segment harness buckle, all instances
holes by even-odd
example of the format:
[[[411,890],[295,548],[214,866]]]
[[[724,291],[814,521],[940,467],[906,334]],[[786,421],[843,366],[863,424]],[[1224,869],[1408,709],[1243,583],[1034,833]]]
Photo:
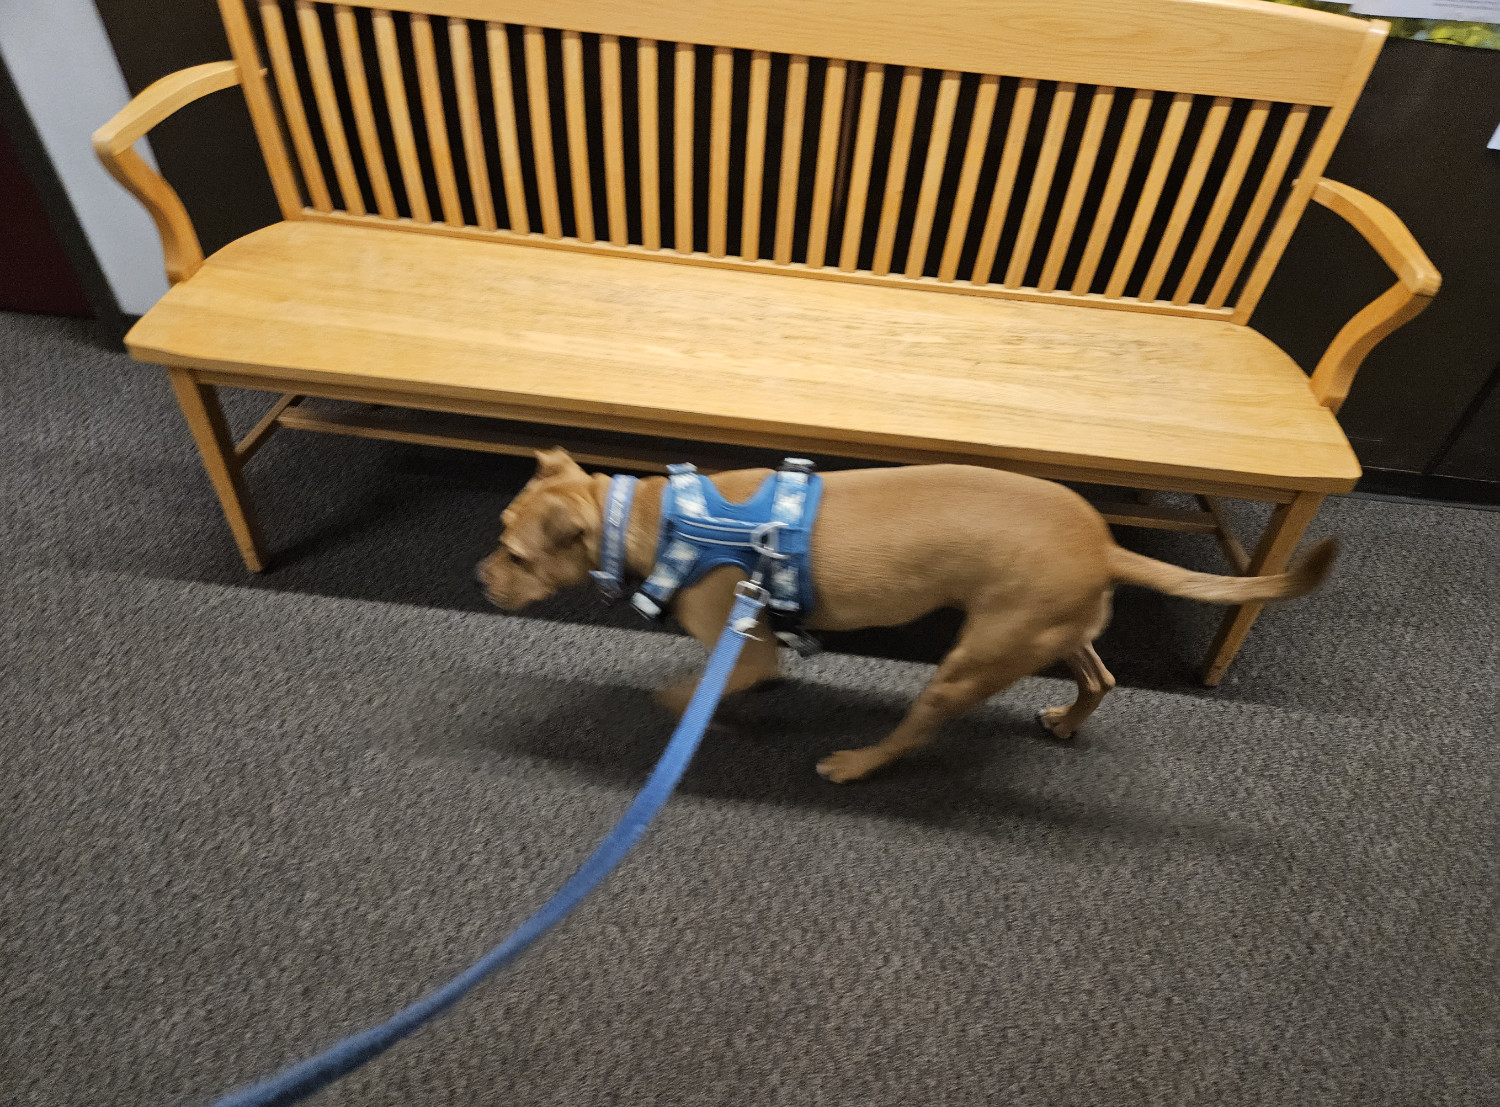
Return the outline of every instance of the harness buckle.
[[[590,575],[606,602],[612,603],[622,598],[624,593],[620,580],[611,573],[600,570],[591,570]]]

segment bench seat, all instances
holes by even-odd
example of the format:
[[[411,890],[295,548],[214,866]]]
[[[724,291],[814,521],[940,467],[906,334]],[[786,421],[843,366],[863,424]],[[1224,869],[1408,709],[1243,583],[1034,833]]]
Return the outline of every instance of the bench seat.
[[[1228,321],[954,295],[542,248],[360,225],[300,221],[275,224],[224,247],[153,307],[128,335],[130,352],[142,360],[221,373],[220,381],[337,397],[388,389],[392,401],[439,410],[478,410],[536,422],[696,437],[705,441],[778,443],[852,457],[947,456],[1063,473],[1076,468],[1328,493],[1353,488],[1361,469],[1332,412],[1316,400],[1305,373],[1267,338]]]

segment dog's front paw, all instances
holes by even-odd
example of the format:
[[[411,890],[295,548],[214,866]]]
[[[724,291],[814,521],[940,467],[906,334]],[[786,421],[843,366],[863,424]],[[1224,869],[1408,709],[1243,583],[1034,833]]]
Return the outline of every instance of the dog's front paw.
[[[1067,721],[1068,708],[1061,706],[1053,706],[1039,710],[1036,715],[1036,719],[1039,725],[1055,738],[1066,741],[1073,739],[1077,729]]]
[[[823,778],[835,783],[844,783],[859,779],[867,775],[884,764],[885,758],[871,746],[863,749],[837,751],[817,762],[816,770]]]

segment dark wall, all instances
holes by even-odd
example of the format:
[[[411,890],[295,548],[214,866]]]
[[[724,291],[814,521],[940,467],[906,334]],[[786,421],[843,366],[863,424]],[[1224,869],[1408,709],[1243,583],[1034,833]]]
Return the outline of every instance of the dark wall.
[[[1405,220],[1444,275],[1444,288],[1427,312],[1382,344],[1367,361],[1340,418],[1366,467],[1500,482],[1495,450],[1467,436],[1465,417],[1495,420],[1497,401],[1483,404],[1484,388],[1500,366],[1500,153],[1484,148],[1500,117],[1500,53],[1403,41],[1388,42],[1327,174],[1384,200]],[[229,90],[193,104],[153,132],[152,143],[163,171],[182,195],[208,252],[279,217],[241,96]],[[1340,326],[1392,281],[1388,270],[1356,234],[1329,212],[1314,208],[1299,230],[1253,321],[1309,370]],[[174,69],[229,57],[214,0],[162,0],[149,6],[130,0],[95,0],[133,92]]]
[[[25,172],[21,158],[6,130],[0,126],[0,211],[5,215],[0,220],[0,310],[81,316],[91,315],[84,291],[70,264],[62,244],[49,219],[38,191]]]
[[[280,218],[243,98],[236,88],[210,95],[187,106],[151,131],[150,142],[162,173],[177,190],[193,220],[206,254]],[[214,0],[158,0],[147,5],[136,0],[95,0],[132,95],[157,79],[184,67],[232,58]]]

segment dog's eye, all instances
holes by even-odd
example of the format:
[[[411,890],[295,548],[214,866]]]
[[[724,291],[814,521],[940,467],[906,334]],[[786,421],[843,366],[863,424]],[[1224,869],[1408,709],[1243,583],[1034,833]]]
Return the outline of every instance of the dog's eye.
[[[505,552],[507,558],[510,563],[518,567],[524,567],[527,563],[527,559],[510,549],[506,549]]]

